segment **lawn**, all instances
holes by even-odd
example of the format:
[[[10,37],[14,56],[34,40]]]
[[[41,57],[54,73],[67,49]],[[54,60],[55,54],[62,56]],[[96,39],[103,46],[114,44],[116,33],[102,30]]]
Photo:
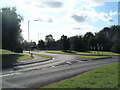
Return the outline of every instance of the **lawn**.
[[[79,56],[78,59],[99,59],[108,58],[112,58],[109,56]]]
[[[76,54],[80,55],[78,54],[86,55],[90,55],[92,53],[88,52],[80,52],[72,51],[68,51],[64,52],[59,50],[55,50],[53,51],[45,51],[48,53],[52,53],[65,54]]]
[[[98,51],[94,51],[84,52],[70,51],[64,52],[60,50],[56,50],[52,51],[45,51],[48,53],[52,53],[65,54],[69,54],[82,55],[111,55],[109,56],[114,55],[120,55],[120,54],[112,52],[108,52],[102,51],[104,52]]]
[[[47,86],[43,87],[44,88],[78,88],[76,89],[85,88],[118,88],[118,63],[114,64],[112,64],[99,67],[88,72],[86,72],[77,76],[67,79],[61,81],[53,84],[51,84]]]
[[[120,55],[119,53],[109,52],[102,51],[104,52],[100,51],[90,51],[91,54],[104,55],[114,55],[112,56],[116,55]]]
[[[31,50],[37,52],[42,51],[44,50],[39,50],[35,49],[37,50]]]
[[[35,55],[46,58],[52,58],[52,56],[45,55],[41,54],[37,54],[33,53]]]
[[[2,54],[2,62],[4,60],[7,62],[11,61],[12,59],[16,59],[16,61],[22,61],[26,60],[35,59],[30,56],[22,53],[17,53],[6,50],[1,50],[0,48],[0,54]],[[6,58],[8,60],[5,60]]]

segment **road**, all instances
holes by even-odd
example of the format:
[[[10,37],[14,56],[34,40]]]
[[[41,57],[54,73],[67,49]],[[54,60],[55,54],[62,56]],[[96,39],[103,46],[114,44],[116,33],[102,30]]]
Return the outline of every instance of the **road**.
[[[2,77],[3,88],[39,88],[49,84],[55,82],[71,77],[72,77],[85,72],[93,69],[100,66],[114,63],[118,62],[118,57],[116,56],[111,57],[113,58],[105,59],[95,60],[83,61],[77,60],[78,55],[72,55],[54,54],[42,52],[34,52],[32,53],[37,53],[49,55],[53,56],[54,58],[51,60],[44,62],[37,63],[25,65],[17,66],[18,69],[14,70],[14,69],[9,70],[4,73],[3,74],[0,78]]]

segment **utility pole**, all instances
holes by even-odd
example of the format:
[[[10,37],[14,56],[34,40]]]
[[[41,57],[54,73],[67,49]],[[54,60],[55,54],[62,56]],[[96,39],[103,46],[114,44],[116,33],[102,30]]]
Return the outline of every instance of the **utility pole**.
[[[28,43],[29,41],[29,36],[30,38],[29,31],[29,22],[31,21],[28,21]]]
[[[38,34],[38,43],[39,41],[39,32]]]

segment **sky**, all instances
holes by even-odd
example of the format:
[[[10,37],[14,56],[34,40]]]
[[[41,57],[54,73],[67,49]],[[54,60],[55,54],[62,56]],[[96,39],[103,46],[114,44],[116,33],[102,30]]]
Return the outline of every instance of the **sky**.
[[[56,40],[60,39],[60,38],[63,34],[68,36],[69,37],[77,35],[83,35],[87,32],[94,32],[92,33],[98,32],[104,28],[104,27],[108,27],[114,25],[118,25],[118,0],[0,0],[0,8],[7,7],[16,7],[17,9],[17,13],[19,13],[24,19],[25,20],[21,22],[22,35],[24,39],[24,40],[28,40],[28,20],[29,22],[30,40],[37,42],[41,39],[44,40],[46,35],[52,34],[54,39]],[[34,21],[34,20],[38,20],[39,21]]]

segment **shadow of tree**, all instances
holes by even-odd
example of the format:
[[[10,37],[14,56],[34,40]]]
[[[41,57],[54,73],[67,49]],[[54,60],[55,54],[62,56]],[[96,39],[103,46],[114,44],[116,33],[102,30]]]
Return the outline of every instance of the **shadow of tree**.
[[[14,54],[2,54],[2,69],[10,68],[14,68],[15,67],[15,63],[19,62],[17,61],[18,59],[19,58],[24,55]]]
[[[75,54],[77,53],[69,50],[64,50],[63,52],[67,53],[71,53]]]

